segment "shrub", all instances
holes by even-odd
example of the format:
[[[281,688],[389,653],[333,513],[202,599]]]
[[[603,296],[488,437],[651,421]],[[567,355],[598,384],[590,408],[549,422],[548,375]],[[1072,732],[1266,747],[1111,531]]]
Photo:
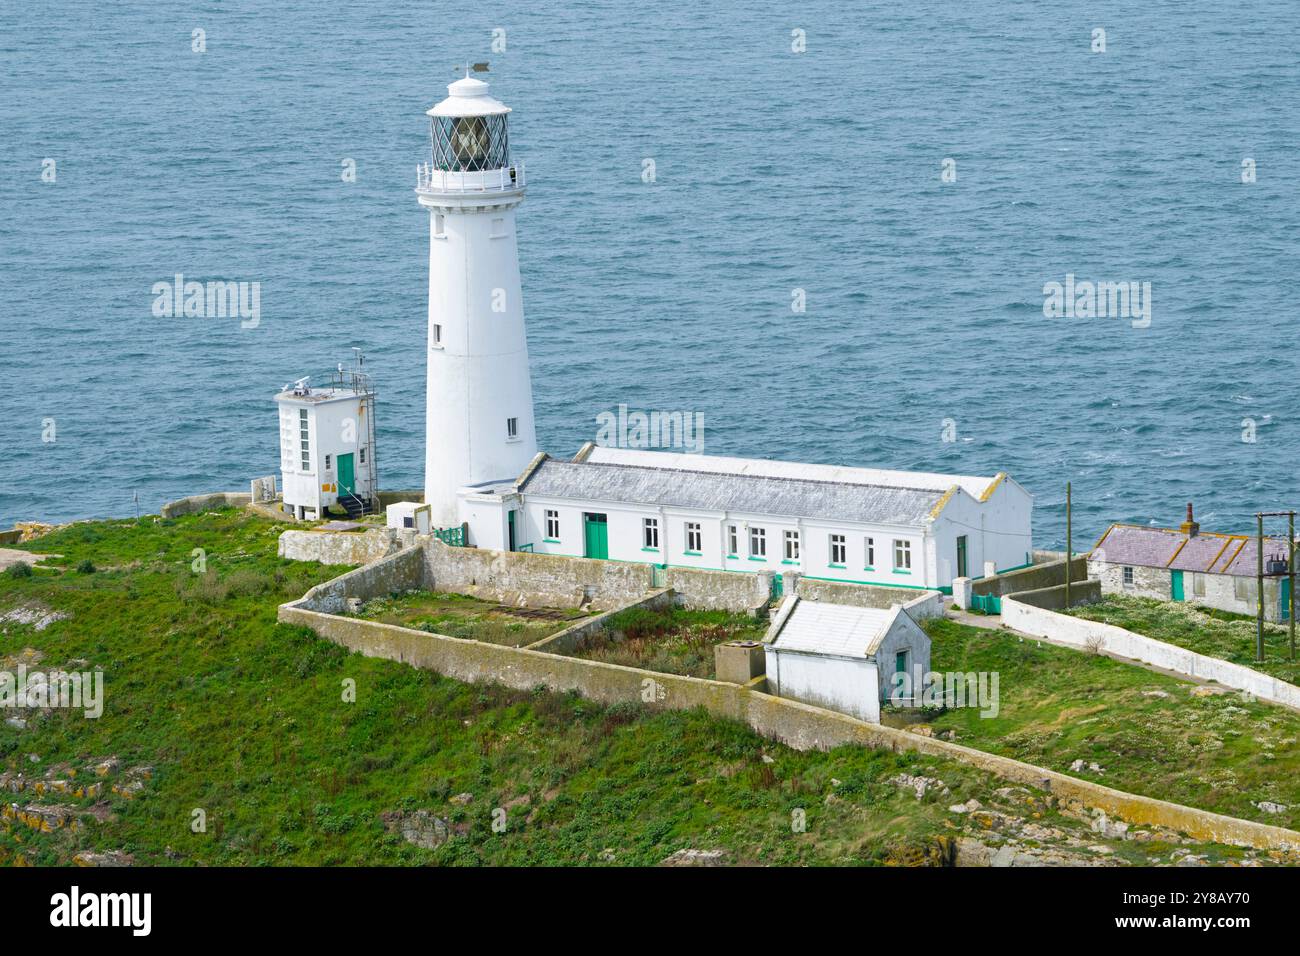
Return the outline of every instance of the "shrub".
[[[31,566],[24,562],[18,562],[6,569],[4,573],[7,578],[14,579],[29,578],[33,576],[33,572]]]
[[[92,574],[96,572],[96,567],[92,560],[88,559],[83,559],[76,567],[77,572],[83,574]]]

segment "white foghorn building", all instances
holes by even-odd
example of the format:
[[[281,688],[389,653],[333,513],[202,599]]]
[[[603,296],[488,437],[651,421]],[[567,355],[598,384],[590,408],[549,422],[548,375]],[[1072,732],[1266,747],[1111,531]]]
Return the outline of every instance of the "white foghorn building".
[[[765,639],[766,675],[770,693],[838,711],[874,723],[879,722],[881,705],[894,691],[897,673],[910,675],[901,690],[909,704],[916,674],[925,674],[930,668],[930,638],[900,606],[881,609],[802,600],[797,597],[783,605]]]
[[[351,516],[376,509],[377,475],[374,448],[374,392],[368,376],[354,371],[340,369],[315,386],[305,377],[275,396],[279,411],[280,452],[284,510],[300,520],[322,518],[330,506],[341,505]]]
[[[571,460],[553,458],[537,451],[515,232],[517,210],[525,195],[524,169],[509,155],[508,107],[489,95],[487,82],[467,76],[449,85],[449,96],[431,109],[431,159],[417,168],[417,198],[431,216],[425,497],[435,529],[465,525],[470,546],[741,572],[792,570],[828,580],[950,590],[952,579],[1030,564],[1032,497],[1005,474],[979,478],[586,446]]]

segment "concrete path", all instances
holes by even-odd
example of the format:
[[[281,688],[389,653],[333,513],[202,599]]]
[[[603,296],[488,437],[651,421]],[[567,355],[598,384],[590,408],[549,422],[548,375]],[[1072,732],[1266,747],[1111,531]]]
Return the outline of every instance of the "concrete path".
[[[20,550],[8,548],[0,548],[0,571],[19,563],[25,563],[29,565],[34,565],[44,560],[48,557],[56,557],[56,555],[36,554]]]

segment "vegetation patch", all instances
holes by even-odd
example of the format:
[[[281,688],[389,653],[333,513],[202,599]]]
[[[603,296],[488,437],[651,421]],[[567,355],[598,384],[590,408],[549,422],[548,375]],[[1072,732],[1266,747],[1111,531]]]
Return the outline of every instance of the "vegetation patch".
[[[576,609],[533,608],[515,607],[484,601],[471,596],[440,592],[412,591],[400,595],[372,600],[364,604],[355,615],[366,619],[418,629],[442,635],[516,647],[526,646],[558,632],[586,616],[586,612]]]
[[[687,610],[673,605],[663,609],[632,608],[610,616],[601,630],[584,638],[573,650],[572,656],[609,663],[701,678],[714,678],[714,645],[735,640],[762,640],[768,623],[748,616],[721,611]]]
[[[1256,618],[1183,602],[1169,602],[1128,595],[1108,595],[1103,601],[1070,609],[1067,613],[1086,619],[1109,624],[1208,656],[1243,665],[1293,684],[1300,684],[1300,662],[1289,660],[1290,648],[1287,626],[1264,622],[1265,661],[1256,661],[1257,641]]]

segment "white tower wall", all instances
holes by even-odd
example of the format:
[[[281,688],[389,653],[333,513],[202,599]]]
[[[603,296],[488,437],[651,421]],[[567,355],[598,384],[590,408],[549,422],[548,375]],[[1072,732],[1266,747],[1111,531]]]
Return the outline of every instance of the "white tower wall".
[[[430,227],[425,495],[435,526],[446,527],[459,523],[458,488],[517,477],[537,452],[515,228],[515,210],[524,195],[522,170],[506,167],[462,171],[423,167],[417,192],[420,203],[430,211]],[[449,86],[450,97],[429,112],[437,124],[439,117],[503,116],[507,108],[486,95],[486,83],[466,78]]]

